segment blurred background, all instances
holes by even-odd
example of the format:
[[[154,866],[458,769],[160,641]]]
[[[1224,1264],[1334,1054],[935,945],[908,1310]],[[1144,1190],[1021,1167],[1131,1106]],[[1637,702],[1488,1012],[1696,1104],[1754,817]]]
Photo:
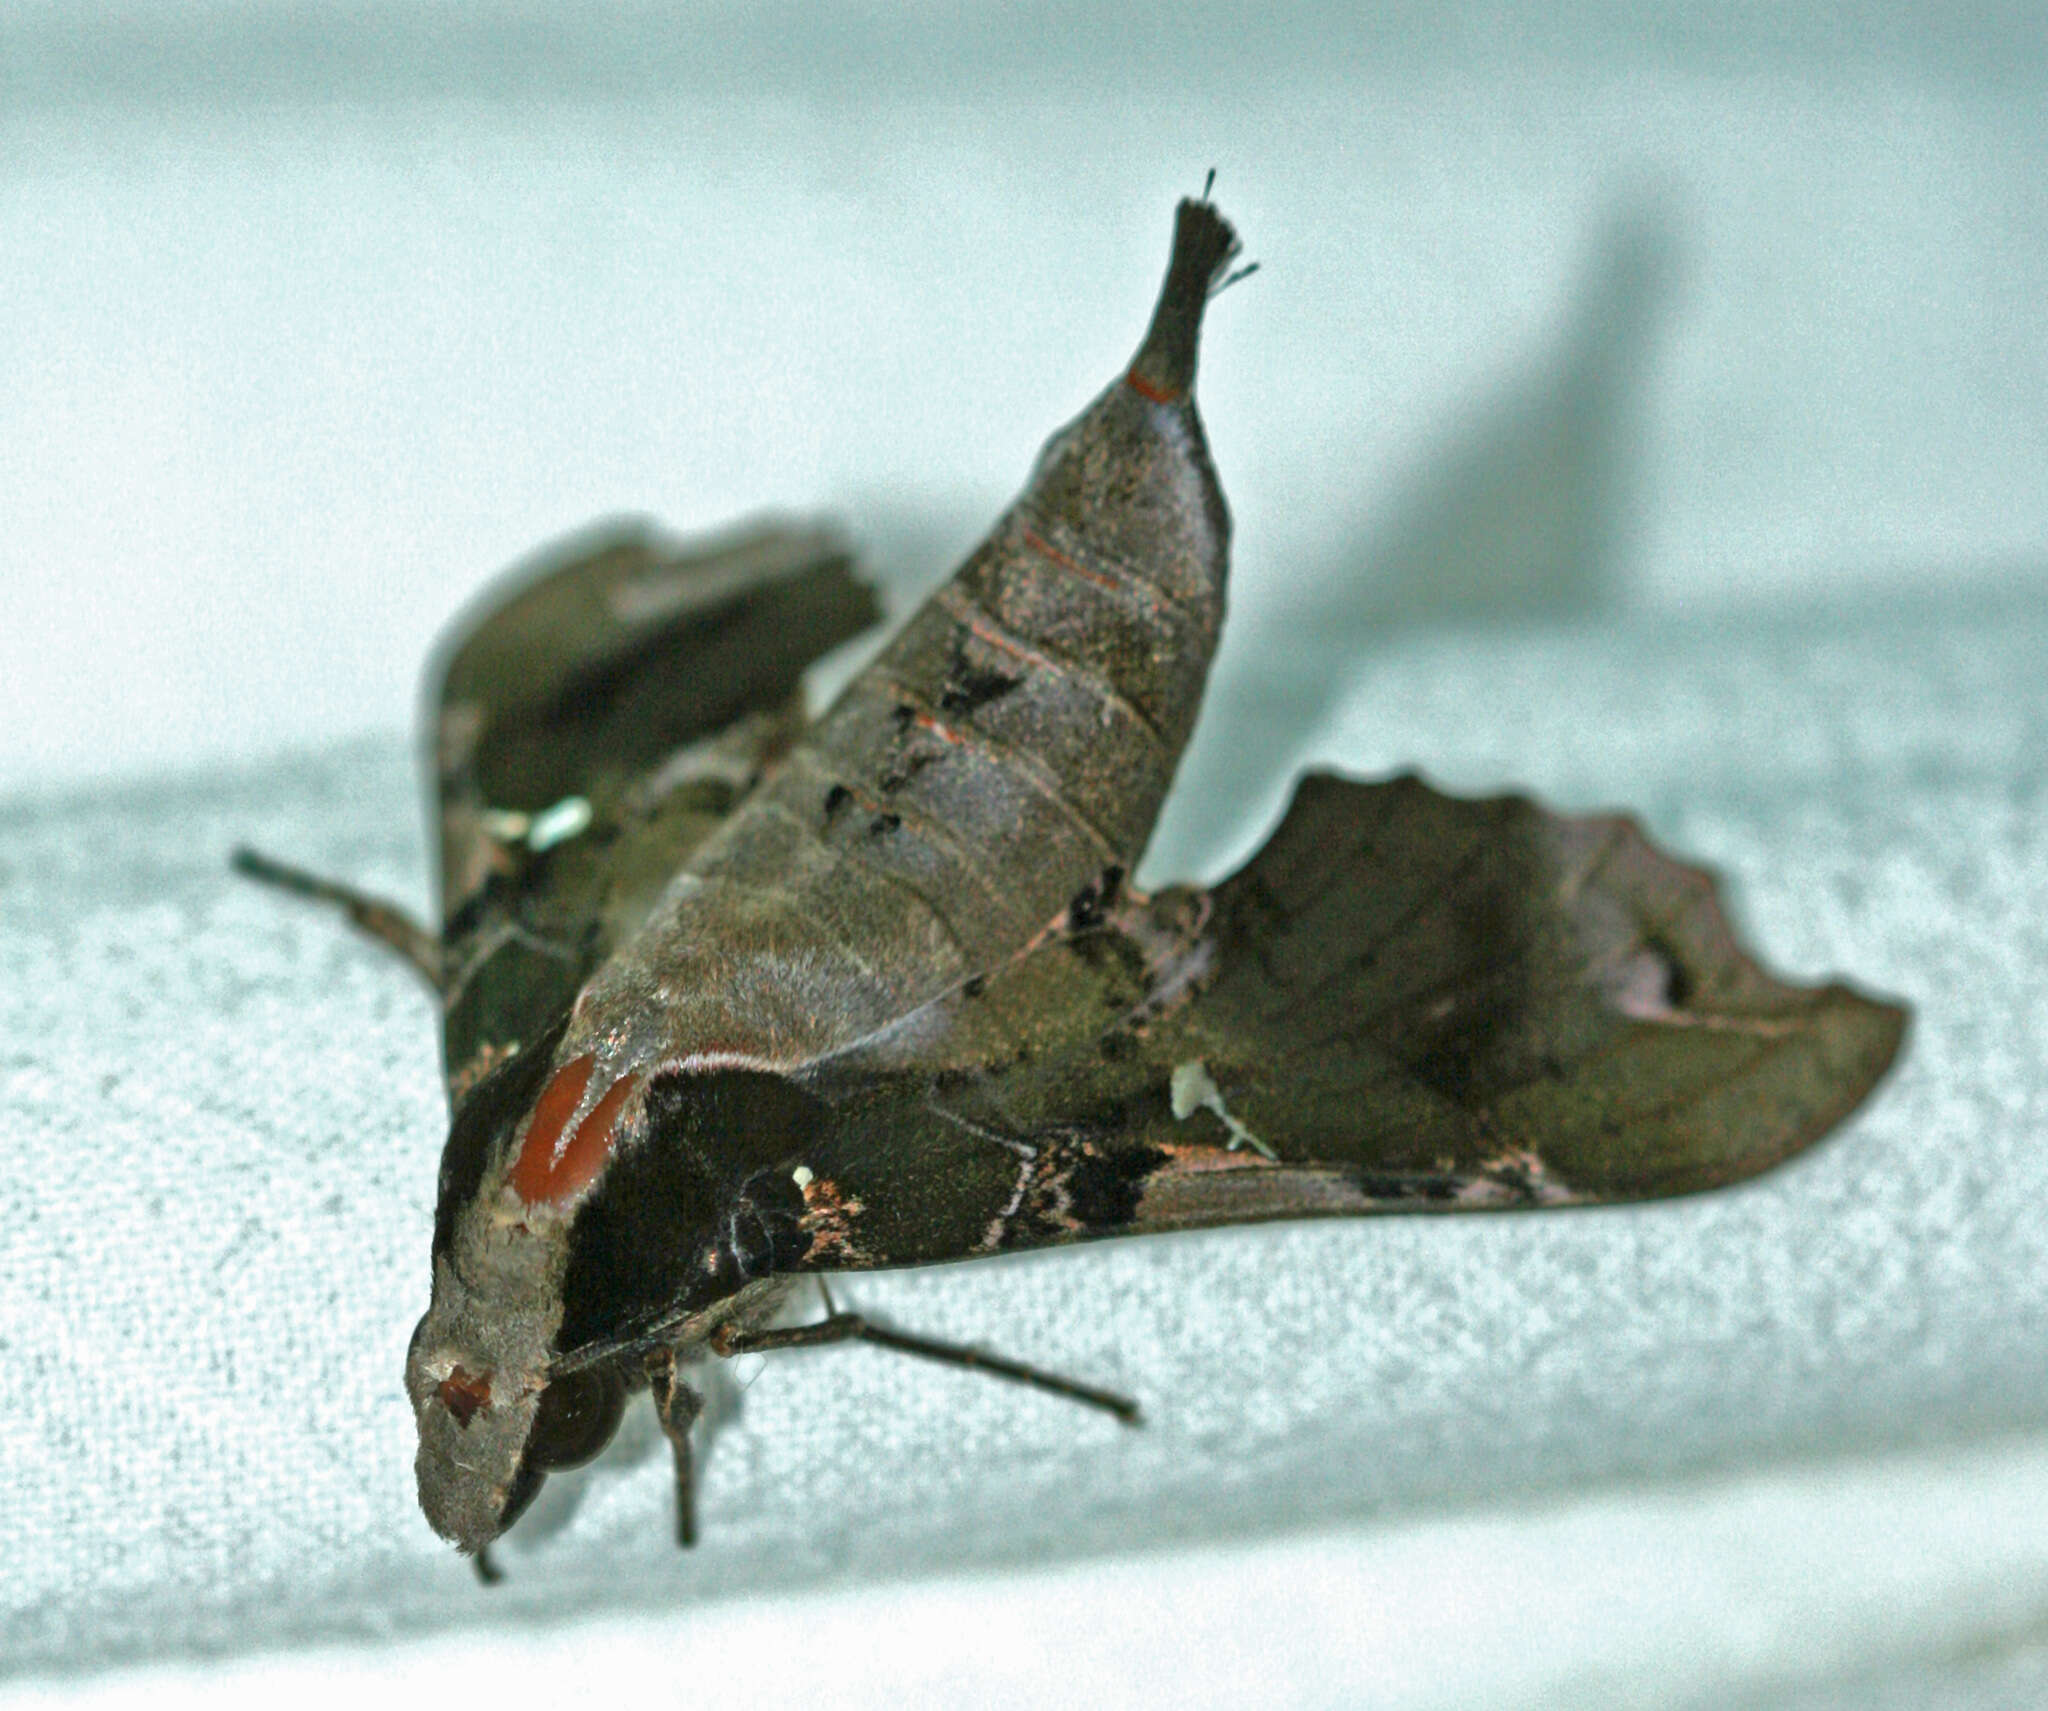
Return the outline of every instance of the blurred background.
[[[1397,619],[1838,597],[2038,576],[2048,552],[2048,324],[2038,306],[2048,243],[2048,22],[2024,0],[1778,5],[1756,0],[1378,6],[806,4],[13,0],[0,11],[0,541],[1,784],[123,773],[202,756],[247,756],[409,722],[417,667],[436,628],[493,570],[598,514],[646,511],[685,531],[765,508],[835,510],[900,586],[935,578],[1014,491],[1043,436],[1117,371],[1157,285],[1172,204],[1210,169],[1261,273],[1217,306],[1201,395],[1238,524],[1235,651]]]
[[[2041,991],[2022,950],[2041,909],[2042,602],[2048,551],[2048,13],[2024,1],[1509,0],[1467,5],[819,4],[0,0],[0,900],[106,903],[106,946],[60,937],[0,1022],[11,1041],[118,1038],[51,1011],[76,970],[159,928],[173,949],[130,975],[175,994],[194,934],[277,920],[271,900],[221,902],[220,851],[274,797],[281,827],[341,825],[358,797],[406,814],[418,674],[436,633],[493,573],[598,516],[642,512],[685,534],[766,510],[836,514],[899,609],[958,560],[1021,482],[1041,441],[1119,371],[1145,325],[1179,198],[1207,174],[1261,270],[1211,308],[1199,396],[1237,525],[1232,617],[1207,710],[1148,871],[1210,872],[1256,837],[1303,751],[1647,806],[1657,827],[1746,872],[1767,943],[1901,991],[1978,994],[1954,1057],[1980,1080],[1932,1079],[1890,1130],[1902,1155],[2006,1122],[1998,1160],[2035,1155]],[[949,1498],[894,1497],[878,1542],[811,1541],[791,1466],[892,1483],[855,1428],[873,1385],[790,1450],[728,1453],[764,1522],[728,1602],[608,1578],[612,1538],[645,1539],[644,1514],[600,1507],[558,1607],[540,1568],[490,1629],[407,1509],[406,1470],[336,1388],[264,1485],[197,1451],[171,1487],[223,1486],[175,1527],[148,1519],[116,1434],[91,1437],[103,1353],[0,1315],[0,1361],[36,1347],[34,1426],[0,1426],[0,1472],[55,1569],[19,1575],[7,1612],[45,1670],[144,1656],[160,1608],[173,1655],[413,1628],[440,1640],[152,1677],[150,1695],[279,1697],[417,1685],[668,1687],[681,1659],[828,1703],[1049,1703],[1117,1683],[1194,1703],[1942,1705],[1994,1632],[2040,1650],[2048,1568],[2047,1441],[1838,1470],[1798,1459],[1845,1446],[1897,1454],[2045,1423],[2038,1205],[1995,1174],[1935,1182],[1947,1224],[1901,1235],[1930,1197],[1903,1164],[1881,1217],[1853,1170],[1831,1204],[1864,1247],[1821,1251],[1813,1205],[1759,1194],[1695,1218],[1696,1249],[1581,1221],[1434,1247],[1405,1229],[1362,1251],[1329,1229],[1289,1234],[1296,1270],[1241,1241],[1104,1258],[1148,1395],[1214,1369],[1128,1472],[989,1511],[1058,1536],[1093,1509],[1084,1548],[947,1540]],[[133,1048],[166,1074],[211,1071],[172,1030],[201,1014],[214,1059],[241,1052],[258,1134],[339,1034],[407,1063],[402,1111],[370,1074],[346,1084],[352,1145],[437,1122],[427,1015],[297,921],[278,926],[265,1003],[305,987],[302,1043],[284,1014],[148,1013]],[[339,1335],[334,1301],[293,1300],[295,1381],[344,1356],[385,1437],[405,1429],[390,1352],[415,1293],[425,1149],[402,1181],[337,1154],[331,1208],[370,1190],[370,1233],[291,1224],[315,1197],[268,1154],[240,1188],[244,1242],[279,1279],[412,1267]],[[1506,1279],[1478,1317],[1388,1319],[1373,1341],[1244,1351],[1240,1330],[1273,1288],[1313,1294],[1303,1255],[1364,1277]],[[1502,1379],[1574,1345],[1539,1335],[1554,1303],[1679,1387],[1663,1428],[1572,1438],[1599,1374],[1555,1372],[1554,1420]],[[0,1263],[75,1304],[99,1289],[91,1198],[31,1233],[0,1206]],[[1764,1482],[1444,1519],[1430,1505],[1704,1466]],[[384,819],[326,857],[401,893],[422,883],[418,828]],[[112,1083],[134,1133],[217,1147],[216,1110]],[[235,1285],[244,1376],[169,1388],[194,1420],[260,1369],[266,1296]],[[1633,1264],[1670,1288],[1634,1333],[1574,1284]],[[1681,1332],[1695,1286],[1716,1347],[1746,1350],[1715,1415]],[[1984,858],[1974,890],[1880,863],[1912,838]],[[1933,792],[1961,754],[2002,819],[2003,844]],[[1187,1484],[1261,1431],[1269,1459],[1235,1498]],[[1301,1528],[1407,1505],[1424,1520],[1304,1543]],[[192,853],[170,883],[161,852],[76,880],[129,835]],[[0,1691],[7,1703],[145,1691],[109,1677]],[[193,1276],[230,1276],[199,1211],[180,1228]],[[317,1553],[291,1531],[298,1491],[338,1514]],[[930,1460],[994,1427],[910,1422]],[[535,1631],[527,1620],[618,1605],[626,1626]],[[1050,1324],[1077,1290],[996,1283]],[[1511,1417],[1534,1450],[1512,1473],[1486,1462]],[[49,1108],[106,1125],[59,1075]],[[901,1580],[847,1591],[848,1567],[881,1561]],[[1197,1334],[1189,1276],[1223,1304]]]

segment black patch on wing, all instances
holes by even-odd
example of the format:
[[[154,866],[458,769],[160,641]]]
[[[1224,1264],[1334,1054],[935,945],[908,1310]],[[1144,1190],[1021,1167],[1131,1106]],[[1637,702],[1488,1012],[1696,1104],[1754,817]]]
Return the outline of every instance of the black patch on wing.
[[[1069,1173],[1067,1190],[1071,1215],[1092,1231],[1111,1231],[1134,1222],[1145,1182],[1166,1159],[1165,1153],[1147,1146],[1133,1146],[1115,1150],[1085,1149]]]
[[[629,1341],[664,1320],[699,1310],[734,1292],[752,1278],[796,1262],[810,1240],[799,1227],[803,1199],[788,1174],[790,1162],[829,1118],[821,1103],[780,1075],[749,1070],[669,1071],[648,1084],[643,1134],[622,1148],[577,1210],[570,1232],[557,1351],[563,1355],[592,1344]]]
[[[1487,1074],[1500,1043],[1525,1030],[1532,999],[1503,977],[1494,977],[1450,1010],[1440,1025],[1418,1024],[1416,1041],[1400,1059],[1413,1079],[1461,1106],[1486,1087]],[[1506,943],[1505,932],[1495,942]],[[1474,943],[1487,942],[1474,935]]]
[[[1105,1131],[1098,1137],[1053,1131],[1035,1134],[1026,1145],[1034,1155],[1020,1165],[1020,1191],[1014,1210],[996,1215],[996,1246],[1003,1249],[1034,1247],[1118,1232],[1135,1222],[1146,1181],[1168,1158],[1162,1150],[1146,1145],[1119,1144],[1115,1134]]]
[[[1354,1173],[1353,1180],[1360,1194],[1371,1201],[1385,1204],[1418,1203],[1445,1204],[1456,1201],[1463,1179],[1450,1175],[1423,1173],[1391,1173],[1365,1168]]]

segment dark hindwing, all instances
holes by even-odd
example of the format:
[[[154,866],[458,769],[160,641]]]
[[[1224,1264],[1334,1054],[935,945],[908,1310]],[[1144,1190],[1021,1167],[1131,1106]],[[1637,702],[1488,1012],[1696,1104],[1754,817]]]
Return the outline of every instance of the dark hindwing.
[[[1408,776],[1370,785],[1318,774],[1303,780],[1284,822],[1252,862],[1213,891],[1080,899],[1035,948],[811,1076],[842,1117],[811,1167],[811,1268],[912,1263],[1116,1233],[1323,1214],[1499,1208],[1642,1199],[1712,1188],[1762,1171],[1820,1137],[1864,1098],[1897,1053],[1907,1014],[1838,984],[1800,988],[1769,977],[1734,940],[1709,875],[1660,855],[1626,818],[1561,818],[1518,796],[1457,801]]]
[[[766,524],[710,542],[675,546],[636,522],[588,532],[514,572],[444,644],[431,680],[446,983],[445,1060],[454,1102],[550,1024],[610,949],[639,923],[667,880],[803,725],[800,675],[818,656],[869,626],[880,614],[840,538],[819,526]]]

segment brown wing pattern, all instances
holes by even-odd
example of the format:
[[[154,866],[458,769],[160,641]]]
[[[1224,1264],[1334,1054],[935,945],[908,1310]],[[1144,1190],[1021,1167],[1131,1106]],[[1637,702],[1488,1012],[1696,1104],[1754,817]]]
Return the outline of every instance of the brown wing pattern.
[[[880,615],[841,538],[820,525],[767,522],[713,540],[676,547],[639,522],[608,525],[545,553],[485,598],[474,621],[457,627],[432,673],[447,987],[443,1045],[454,1099],[553,1020],[606,953],[636,926],[665,882],[803,726],[800,675],[817,656],[866,628]]]
[[[1268,847],[1216,893],[1214,982],[1142,1041],[1148,1063],[1201,1061],[1218,1097],[1200,1108],[1218,1129],[1224,1109],[1283,1161],[1348,1166],[1366,1199],[1443,1196],[1443,1204],[1630,1199],[1708,1189],[1763,1170],[1819,1137],[1857,1105],[1893,1059],[1905,1013],[1837,985],[1806,989],[1773,980],[1735,942],[1709,875],[1660,855],[1629,819],[1556,817],[1520,796],[1458,802],[1409,777],[1372,787],[1312,776]]]
[[[1625,818],[1561,818],[1518,796],[1458,801],[1408,776],[1375,785],[1311,775],[1265,849],[1213,892],[1080,900],[1031,952],[817,1074],[858,1132],[886,1124],[900,1139],[891,1173],[943,1171],[983,1186],[948,1224],[884,1230],[877,1216],[850,1221],[810,1264],[893,1263],[1138,1230],[1335,1213],[1537,1206],[1648,1198],[1716,1187],[1761,1171],[1818,1138],[1863,1100],[1897,1052],[1906,1012],[1838,985],[1800,988],[1766,975],[1733,938],[1708,875],[1659,854]],[[827,1157],[834,1201],[879,1208],[892,1197],[867,1187],[858,1144]]]

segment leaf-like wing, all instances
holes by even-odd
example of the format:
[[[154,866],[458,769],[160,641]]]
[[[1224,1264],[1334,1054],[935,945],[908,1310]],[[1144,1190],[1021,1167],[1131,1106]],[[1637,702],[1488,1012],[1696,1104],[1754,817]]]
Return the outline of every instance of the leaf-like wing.
[[[845,1134],[811,1164],[812,1266],[896,1264],[1129,1231],[1338,1213],[1536,1206],[1649,1198],[1717,1187],[1763,1170],[1817,1139],[1862,1101],[1897,1053],[1906,1012],[1837,984],[1801,988],[1769,977],[1733,938],[1709,875],[1660,855],[1628,819],[1557,817],[1521,796],[1457,801],[1408,776],[1373,785],[1311,775],[1266,848],[1215,891],[1080,899],[1030,952],[814,1074],[816,1090],[841,1104]],[[893,1210],[942,1195],[905,1193],[905,1174],[961,1185],[948,1215]]]
[[[804,723],[799,678],[816,657],[872,624],[880,613],[840,537],[818,525],[765,523],[717,540],[675,546],[639,522],[606,526],[545,553],[490,593],[445,642],[432,677],[444,944],[449,972],[443,1046],[456,1102],[479,1077],[549,1025],[607,951],[638,924],[663,885]]]

